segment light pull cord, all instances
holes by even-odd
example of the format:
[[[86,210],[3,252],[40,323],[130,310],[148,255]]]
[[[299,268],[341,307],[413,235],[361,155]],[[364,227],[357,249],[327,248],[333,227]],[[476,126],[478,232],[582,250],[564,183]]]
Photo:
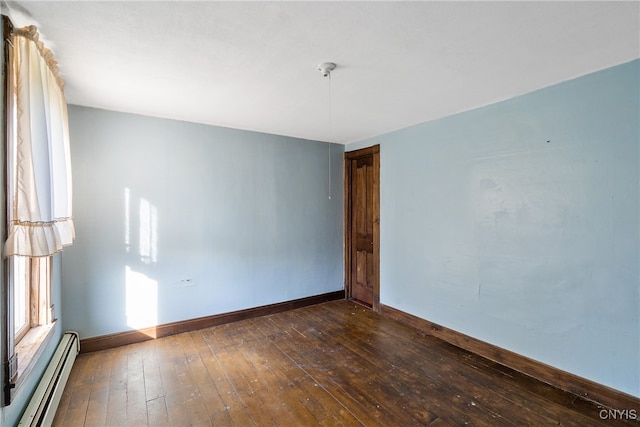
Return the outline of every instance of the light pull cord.
[[[336,64],[331,62],[325,62],[318,65],[318,69],[322,74],[323,77],[328,77],[329,81],[329,106],[328,111],[329,121],[328,154],[328,199],[331,200],[332,185],[331,180],[331,176],[332,172],[331,167],[331,159],[332,129],[332,94],[331,71],[336,70]]]
[[[328,161],[328,199],[331,200],[332,185],[331,178],[332,171],[331,166],[331,161],[332,127],[332,93],[331,74],[328,75],[329,81],[329,133],[328,152],[329,156]]]

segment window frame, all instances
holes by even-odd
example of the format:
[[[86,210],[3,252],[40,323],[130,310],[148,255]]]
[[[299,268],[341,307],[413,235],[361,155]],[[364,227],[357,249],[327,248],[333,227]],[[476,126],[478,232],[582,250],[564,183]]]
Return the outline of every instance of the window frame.
[[[5,394],[2,405],[10,405],[11,397],[16,394],[29,375],[54,333],[56,321],[54,314],[54,306],[51,302],[51,293],[53,265],[53,256],[45,257],[23,257],[25,264],[25,279],[22,285],[29,296],[26,301],[29,306],[26,325],[17,332],[14,327],[15,317],[14,297],[18,283],[13,276],[15,259],[11,256],[4,260],[6,287],[9,305],[5,321],[7,326],[6,331],[12,331],[4,340],[7,344],[8,363],[4,370],[5,382]]]
[[[14,293],[14,297],[18,294],[19,288],[23,288],[24,298],[24,322],[22,327],[16,331],[16,324],[18,320],[15,316],[18,301],[14,298],[14,341],[16,345],[34,328],[51,324],[53,306],[51,302],[52,256],[38,257],[10,256],[9,261],[9,278],[12,282]],[[21,278],[16,276],[19,275],[25,275]],[[25,263],[19,267],[18,263]]]

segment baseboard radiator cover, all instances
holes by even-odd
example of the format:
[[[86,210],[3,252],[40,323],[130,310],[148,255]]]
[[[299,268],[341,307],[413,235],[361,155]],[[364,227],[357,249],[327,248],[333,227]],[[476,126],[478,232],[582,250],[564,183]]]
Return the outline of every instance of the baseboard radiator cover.
[[[74,362],[80,351],[80,342],[78,333],[69,331],[64,333],[58,346],[23,415],[18,425],[20,427],[25,426],[51,426],[59,403]]]

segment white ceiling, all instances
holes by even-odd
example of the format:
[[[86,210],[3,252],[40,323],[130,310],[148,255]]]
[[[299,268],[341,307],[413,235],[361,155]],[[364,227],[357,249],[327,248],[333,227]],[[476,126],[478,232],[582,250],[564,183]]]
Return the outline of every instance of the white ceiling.
[[[18,26],[34,23],[58,60],[65,83],[68,103],[107,109],[339,143],[347,143],[499,101],[640,57],[640,2],[284,2],[143,1],[129,2],[108,1],[44,2],[8,2],[9,14]],[[338,64],[330,79],[322,77],[316,66],[328,60]]]

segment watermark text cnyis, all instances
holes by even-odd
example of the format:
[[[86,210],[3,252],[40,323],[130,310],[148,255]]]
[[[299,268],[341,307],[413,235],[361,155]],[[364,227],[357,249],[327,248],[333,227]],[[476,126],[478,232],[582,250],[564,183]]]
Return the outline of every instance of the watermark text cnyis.
[[[599,415],[600,419],[605,420],[639,420],[637,409],[604,409],[604,408],[599,411]]]

